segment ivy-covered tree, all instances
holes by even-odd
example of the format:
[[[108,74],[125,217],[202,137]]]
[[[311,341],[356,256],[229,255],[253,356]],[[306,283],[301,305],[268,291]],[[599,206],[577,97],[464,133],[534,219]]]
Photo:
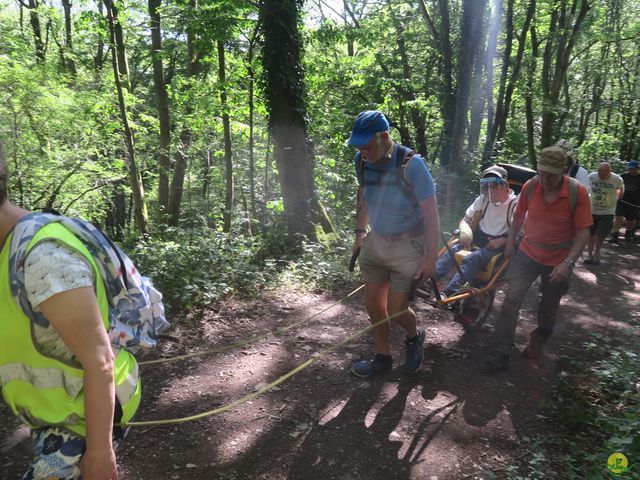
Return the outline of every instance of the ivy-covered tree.
[[[308,144],[304,78],[302,60],[303,47],[299,26],[302,0],[263,0],[260,11],[260,21],[263,33],[262,62],[264,73],[264,91],[269,113],[269,127],[275,140],[275,154],[279,175],[288,234],[291,241],[298,241],[300,235],[313,239],[315,234],[312,222],[312,209],[315,203],[315,195],[311,152]]]

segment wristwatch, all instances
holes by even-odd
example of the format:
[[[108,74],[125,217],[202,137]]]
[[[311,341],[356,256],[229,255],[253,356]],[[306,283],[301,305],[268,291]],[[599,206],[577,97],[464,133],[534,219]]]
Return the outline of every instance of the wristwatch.
[[[571,268],[573,268],[574,267],[576,262],[570,258],[566,257],[563,261],[565,263]]]

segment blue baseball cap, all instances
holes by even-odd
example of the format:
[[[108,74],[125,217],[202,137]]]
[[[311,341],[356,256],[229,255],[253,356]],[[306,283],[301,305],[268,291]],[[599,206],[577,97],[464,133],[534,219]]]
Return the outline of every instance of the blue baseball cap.
[[[634,160],[630,160],[628,163],[628,168],[639,168],[640,164],[638,161]]]
[[[348,143],[349,146],[354,147],[364,146],[370,142],[374,135],[378,132],[384,132],[389,130],[389,122],[383,113],[379,111],[372,111],[368,110],[360,113],[357,117],[353,125]]]

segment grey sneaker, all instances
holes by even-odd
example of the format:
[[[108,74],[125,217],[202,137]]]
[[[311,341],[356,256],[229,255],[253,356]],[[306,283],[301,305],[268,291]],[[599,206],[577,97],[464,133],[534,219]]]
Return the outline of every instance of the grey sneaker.
[[[418,329],[416,337],[410,340],[409,339],[405,340],[406,348],[406,354],[404,367],[407,372],[414,373],[421,367],[424,357],[423,347],[426,335],[424,329]]]
[[[351,368],[351,372],[356,376],[363,378],[368,378],[380,373],[382,373],[391,370],[392,366],[392,360],[383,358],[376,354],[368,359],[359,361],[354,363]]]

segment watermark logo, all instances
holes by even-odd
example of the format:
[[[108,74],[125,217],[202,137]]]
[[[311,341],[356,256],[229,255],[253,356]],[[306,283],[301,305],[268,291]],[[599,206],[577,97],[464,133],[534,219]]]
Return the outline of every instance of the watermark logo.
[[[617,452],[612,454],[608,458],[607,463],[607,467],[610,473],[615,477],[621,476],[622,475],[629,470],[628,465],[628,459],[623,453]]]

